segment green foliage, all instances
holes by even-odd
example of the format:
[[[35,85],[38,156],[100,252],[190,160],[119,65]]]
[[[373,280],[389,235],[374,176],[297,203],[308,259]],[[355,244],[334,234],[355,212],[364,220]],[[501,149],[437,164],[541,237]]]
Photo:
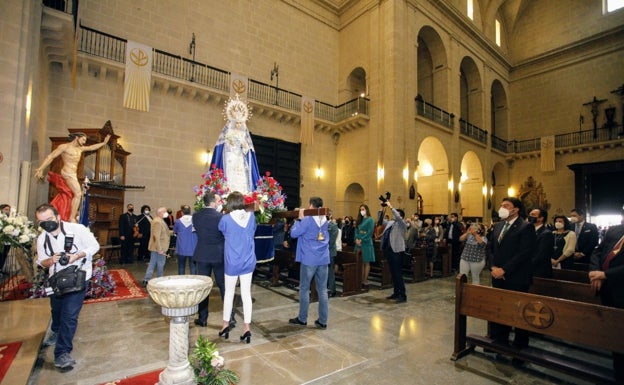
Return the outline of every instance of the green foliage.
[[[239,380],[238,376],[233,371],[224,368],[224,359],[219,355],[216,344],[207,340],[204,336],[200,335],[195,344],[190,360],[191,366],[193,367],[196,381],[198,385],[224,385],[237,384]]]

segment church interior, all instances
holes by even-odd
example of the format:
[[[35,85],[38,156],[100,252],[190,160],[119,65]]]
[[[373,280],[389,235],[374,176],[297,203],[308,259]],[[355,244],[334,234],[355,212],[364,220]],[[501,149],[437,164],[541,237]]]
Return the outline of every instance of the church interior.
[[[80,160],[78,178],[91,180],[88,217],[100,245],[107,247],[118,234],[117,220],[127,205],[177,208],[196,203],[195,185],[201,184],[224,124],[224,106],[231,97],[239,94],[252,111],[246,123],[255,147],[260,174],[269,172],[283,185],[289,210],[305,206],[310,196],[320,196],[335,217],[356,216],[361,203],[377,211],[380,194],[391,192],[394,206],[424,218],[458,212],[460,219],[491,224],[504,196],[519,197],[527,209],[544,207],[552,215],[568,215],[572,208],[582,208],[591,222],[604,226],[618,224],[624,204],[620,190],[624,176],[624,2],[616,0],[237,0],[233,1],[3,0],[0,6],[3,64],[0,70],[4,95],[0,110],[0,200],[33,219],[35,207],[55,197],[55,187],[33,176],[46,157],[72,133],[87,132],[89,146],[111,134],[110,143]],[[452,362],[455,280],[451,277],[408,284],[408,302],[404,307],[384,302],[387,291],[374,289],[358,295],[331,299],[328,330],[294,329],[286,323],[298,308],[294,291],[255,281],[252,292],[254,299],[253,344],[249,346],[218,342],[228,365],[241,375],[241,384],[512,383],[516,384],[587,383],[583,379],[531,365],[519,369],[482,352]],[[71,374],[55,372],[48,353],[32,340],[14,384],[98,384],[166,366],[169,327],[156,304],[147,299],[95,304],[83,308],[75,344],[78,364]],[[12,304],[1,335],[26,328],[46,329],[50,309],[18,310]],[[191,328],[191,340],[203,333],[216,341],[221,307],[214,289],[208,329]],[[127,267],[139,282],[146,265],[139,262]],[[471,319],[469,326],[484,334],[486,322]],[[20,322],[36,310],[38,323]],[[168,262],[166,274],[175,274],[175,265]],[[56,161],[49,169],[58,173],[62,164]],[[137,58],[131,46],[149,55]],[[591,359],[609,362],[603,353]]]

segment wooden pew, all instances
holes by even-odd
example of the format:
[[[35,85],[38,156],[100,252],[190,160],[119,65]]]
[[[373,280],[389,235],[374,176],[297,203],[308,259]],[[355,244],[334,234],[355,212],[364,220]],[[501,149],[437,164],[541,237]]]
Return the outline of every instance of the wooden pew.
[[[546,296],[559,298],[586,303],[600,304],[600,297],[595,295],[592,291],[591,285],[588,283],[583,283],[546,278],[534,277],[533,282],[529,290],[530,293]]]
[[[553,273],[552,278],[558,280],[570,281],[574,282],[585,283],[590,283],[589,276],[587,271],[583,271],[563,269],[553,269],[552,271]]]
[[[335,259],[335,263],[339,268],[336,274],[336,279],[341,279],[343,284],[342,296],[347,296],[361,293],[362,263],[361,256],[359,253],[338,251]]]
[[[437,257],[441,262],[441,277],[447,277],[453,275],[452,266],[452,254],[450,245],[439,245],[437,252]]]
[[[621,326],[624,322],[624,309],[619,309],[526,293],[498,289],[484,286],[467,284],[466,275],[457,275],[456,282],[455,330],[454,350],[451,359],[456,360],[474,351],[475,346],[483,347],[495,352],[582,378],[601,383],[615,383],[612,368],[601,367],[595,364],[534,347],[520,348],[496,343],[490,338],[471,334],[467,335],[467,317],[472,317],[523,329],[576,344],[584,345],[609,351],[624,352],[624,338],[621,338]]]
[[[412,282],[419,282],[425,280],[425,273],[427,265],[426,258],[426,250],[422,248],[415,248],[411,250],[409,254],[405,254],[406,258],[404,261],[404,265],[407,269],[407,272]]]
[[[389,265],[387,260],[382,250],[379,249],[379,244],[375,242],[374,246],[375,256],[375,262],[370,264],[370,276],[380,280],[380,289],[384,289],[389,288],[393,286]]]

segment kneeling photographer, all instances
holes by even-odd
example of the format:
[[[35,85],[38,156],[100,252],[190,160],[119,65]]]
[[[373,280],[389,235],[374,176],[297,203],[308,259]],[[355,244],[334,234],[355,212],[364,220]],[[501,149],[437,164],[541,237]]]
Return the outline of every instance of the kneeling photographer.
[[[38,222],[43,231],[39,236],[37,240],[38,265],[49,270],[48,286],[46,290],[50,298],[52,318],[51,330],[43,344],[44,347],[55,345],[54,356],[54,365],[63,372],[71,370],[76,363],[70,354],[73,349],[73,338],[76,331],[79,316],[85,297],[87,283],[92,274],[92,257],[100,248],[99,244],[89,229],[80,224],[61,221],[58,211],[52,206],[48,204],[43,204],[36,208],[35,213]]]
[[[402,270],[403,256],[406,249],[405,244],[405,234],[407,230],[407,222],[404,220],[405,214],[403,210],[393,208],[389,200],[390,194],[386,192],[386,198],[380,197],[382,207],[387,207],[391,209],[393,216],[392,220],[384,221],[384,232],[382,238],[382,249],[388,261],[391,273],[394,288],[393,294],[387,297],[387,299],[395,300],[398,303],[403,303],[407,301],[405,284],[403,279]]]

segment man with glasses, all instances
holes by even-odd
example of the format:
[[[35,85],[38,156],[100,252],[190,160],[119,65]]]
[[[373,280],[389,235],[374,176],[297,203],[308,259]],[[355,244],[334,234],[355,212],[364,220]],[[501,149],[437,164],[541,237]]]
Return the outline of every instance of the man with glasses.
[[[86,281],[88,282],[92,275],[92,257],[100,248],[99,244],[89,229],[80,224],[61,221],[60,217],[56,209],[47,203],[36,208],[35,214],[40,227],[44,230],[39,236],[37,240],[38,265],[49,270],[49,276],[72,265],[76,265],[86,271]],[[51,330],[43,344],[44,348],[55,344],[54,357],[54,366],[64,372],[71,370],[76,362],[70,354],[73,349],[73,338],[77,328],[78,320],[85,296],[87,284],[84,290],[59,296],[51,293],[50,299],[52,318]],[[68,260],[61,260],[61,253],[65,253]]]

